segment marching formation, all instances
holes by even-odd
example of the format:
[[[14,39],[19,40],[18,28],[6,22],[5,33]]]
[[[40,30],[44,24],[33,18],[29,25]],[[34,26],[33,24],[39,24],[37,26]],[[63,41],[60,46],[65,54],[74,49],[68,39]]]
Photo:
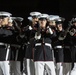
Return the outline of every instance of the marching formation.
[[[29,17],[27,18],[29,22],[29,24],[24,26],[22,22],[23,22],[24,18],[20,17],[13,17],[11,13],[2,11],[0,11],[0,75],[75,75],[76,73],[76,16],[74,16],[69,22],[68,20],[68,24],[66,28],[65,27],[64,28],[66,19],[58,15],[51,15],[39,12],[30,12]]]

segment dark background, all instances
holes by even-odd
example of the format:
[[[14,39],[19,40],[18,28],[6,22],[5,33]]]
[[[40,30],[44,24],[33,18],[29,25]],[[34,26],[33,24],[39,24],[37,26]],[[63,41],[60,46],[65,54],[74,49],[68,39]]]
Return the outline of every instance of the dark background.
[[[1,0],[3,1],[0,0],[0,11],[5,11],[9,12],[13,14],[13,16],[19,16],[24,18],[23,24],[24,23],[26,26],[28,23],[27,17],[28,17],[30,12],[33,11],[38,11],[42,13],[46,13],[51,15],[56,14],[54,15],[59,15],[65,18],[67,19],[65,20],[70,20],[72,16],[72,15],[76,14],[76,5],[74,4],[76,4],[75,0]]]

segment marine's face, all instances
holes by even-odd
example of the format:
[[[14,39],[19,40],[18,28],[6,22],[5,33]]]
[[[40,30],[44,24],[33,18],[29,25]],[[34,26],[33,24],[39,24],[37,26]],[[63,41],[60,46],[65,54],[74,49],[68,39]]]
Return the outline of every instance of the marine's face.
[[[33,18],[32,21],[33,24],[37,24],[38,20],[38,18],[36,17],[31,17]]]
[[[76,22],[74,22],[73,25],[76,26]]]
[[[49,25],[52,26],[54,26],[55,28],[56,24],[55,21],[49,21]]]
[[[45,19],[41,20],[39,20],[39,24],[41,28],[45,28],[46,26],[47,20]]]
[[[2,19],[2,25],[7,25],[9,21],[9,19],[10,18],[6,17]]]
[[[57,30],[61,31],[63,29],[62,24],[58,24],[57,26]]]

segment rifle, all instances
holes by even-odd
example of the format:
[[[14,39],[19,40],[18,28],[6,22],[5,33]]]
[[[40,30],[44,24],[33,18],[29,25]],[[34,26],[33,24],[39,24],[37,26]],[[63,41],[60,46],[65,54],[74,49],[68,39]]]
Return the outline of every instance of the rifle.
[[[21,32],[21,29],[17,22],[14,20],[13,19],[13,23],[14,29],[20,32]]]

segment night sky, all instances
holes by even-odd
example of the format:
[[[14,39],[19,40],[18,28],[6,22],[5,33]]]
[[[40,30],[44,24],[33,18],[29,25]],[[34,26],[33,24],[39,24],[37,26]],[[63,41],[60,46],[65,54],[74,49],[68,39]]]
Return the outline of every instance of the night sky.
[[[66,18],[67,20],[71,20],[69,19],[73,16],[72,15],[76,14],[76,5],[74,4],[76,4],[75,0],[0,0],[0,11],[5,11],[9,12],[13,14],[13,16],[19,16],[24,18],[24,23],[27,24],[28,22],[27,21],[27,17],[28,17],[30,12],[33,11],[38,11],[42,13],[46,13],[51,15],[56,14],[54,15],[59,15]]]

